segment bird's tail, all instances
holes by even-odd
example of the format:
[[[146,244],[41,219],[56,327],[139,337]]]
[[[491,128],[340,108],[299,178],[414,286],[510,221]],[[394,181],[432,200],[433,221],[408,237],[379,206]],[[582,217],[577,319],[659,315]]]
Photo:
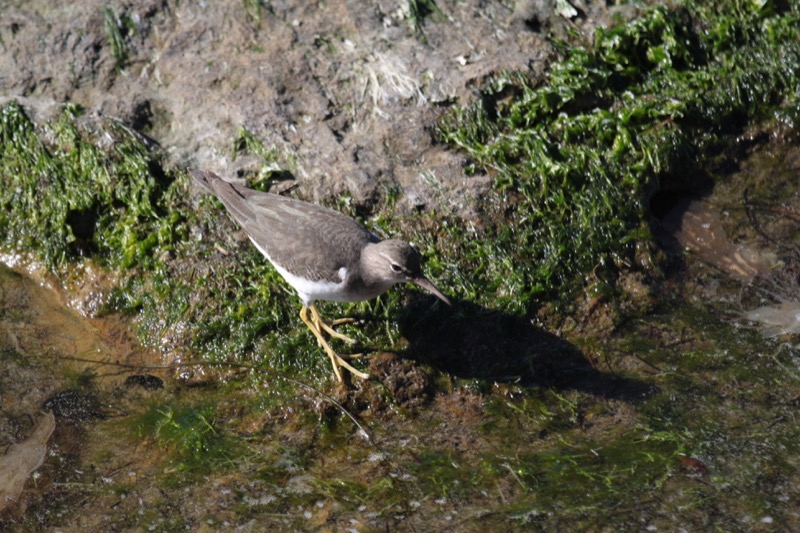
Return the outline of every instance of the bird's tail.
[[[216,195],[216,193],[212,185],[213,181],[221,179],[218,175],[210,171],[202,171],[195,169],[189,169],[189,173],[196,182],[209,192]]]

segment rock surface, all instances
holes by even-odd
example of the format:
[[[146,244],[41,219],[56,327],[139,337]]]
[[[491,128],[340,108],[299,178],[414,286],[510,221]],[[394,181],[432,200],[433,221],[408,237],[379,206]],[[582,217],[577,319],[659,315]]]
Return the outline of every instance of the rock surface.
[[[443,13],[426,16],[417,32],[405,2],[244,2],[237,0],[214,2],[171,2],[164,0],[129,0],[112,5],[98,0],[81,0],[60,6],[43,0],[10,0],[0,14],[0,97],[19,98],[34,111],[58,109],[59,102],[77,102],[96,116],[113,117],[156,140],[168,152],[170,163],[203,167],[226,175],[254,173],[258,162],[246,157],[236,159],[232,147],[238,131],[244,127],[281,155],[279,164],[295,174],[300,195],[315,201],[345,195],[369,213],[388,190],[400,191],[398,209],[431,209],[463,215],[474,214],[475,203],[490,184],[488,178],[466,178],[461,171],[464,157],[435,145],[430,132],[435,120],[447,106],[468,101],[489,74],[508,69],[542,73],[553,53],[545,34],[568,24],[588,30],[609,15],[605,7],[575,3],[578,14],[570,21],[553,12],[549,2],[521,2],[515,7],[478,1],[437,3]],[[121,44],[115,49],[111,43],[116,32]]]

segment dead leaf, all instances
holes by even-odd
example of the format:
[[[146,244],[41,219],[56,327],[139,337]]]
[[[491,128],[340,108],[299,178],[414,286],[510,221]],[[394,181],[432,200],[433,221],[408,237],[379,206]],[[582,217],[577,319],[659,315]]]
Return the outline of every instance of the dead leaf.
[[[55,418],[52,412],[48,412],[35,428],[32,434],[25,440],[11,445],[5,455],[0,458],[0,511],[12,504],[20,495],[29,476],[40,467],[45,458],[47,442],[55,428]]]

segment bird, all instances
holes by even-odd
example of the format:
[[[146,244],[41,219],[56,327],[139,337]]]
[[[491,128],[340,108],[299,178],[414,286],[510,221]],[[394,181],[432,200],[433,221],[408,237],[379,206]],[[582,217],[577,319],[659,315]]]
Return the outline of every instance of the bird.
[[[330,359],[336,379],[343,382],[342,368],[362,379],[368,379],[369,375],[353,367],[346,359],[358,356],[343,356],[334,351],[326,339],[325,334],[354,345],[353,339],[334,330],[338,324],[351,323],[352,319],[341,319],[327,323],[321,318],[315,305],[315,301],[352,302],[372,299],[384,293],[396,284],[411,283],[424,289],[446,304],[451,305],[450,301],[422,272],[419,252],[407,242],[395,239],[382,240],[351,218],[331,209],[289,197],[260,191],[230,182],[211,172],[191,169],[190,173],[194,180],[218,199],[255,245],[288,284],[294,288],[302,303],[300,318],[313,334]]]

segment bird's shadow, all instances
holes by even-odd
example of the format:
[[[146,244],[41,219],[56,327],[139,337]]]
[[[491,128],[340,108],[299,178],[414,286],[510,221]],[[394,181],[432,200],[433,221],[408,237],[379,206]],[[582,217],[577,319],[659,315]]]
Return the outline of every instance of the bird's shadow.
[[[430,364],[448,374],[463,378],[474,378],[497,381],[517,382],[524,386],[579,390],[607,398],[636,403],[656,393],[658,388],[646,382],[596,370],[577,347],[561,338],[533,325],[524,318],[479,306],[465,301],[455,302],[453,306],[431,305],[433,299],[419,298],[409,304],[400,320],[401,333],[411,342],[404,357]]]

